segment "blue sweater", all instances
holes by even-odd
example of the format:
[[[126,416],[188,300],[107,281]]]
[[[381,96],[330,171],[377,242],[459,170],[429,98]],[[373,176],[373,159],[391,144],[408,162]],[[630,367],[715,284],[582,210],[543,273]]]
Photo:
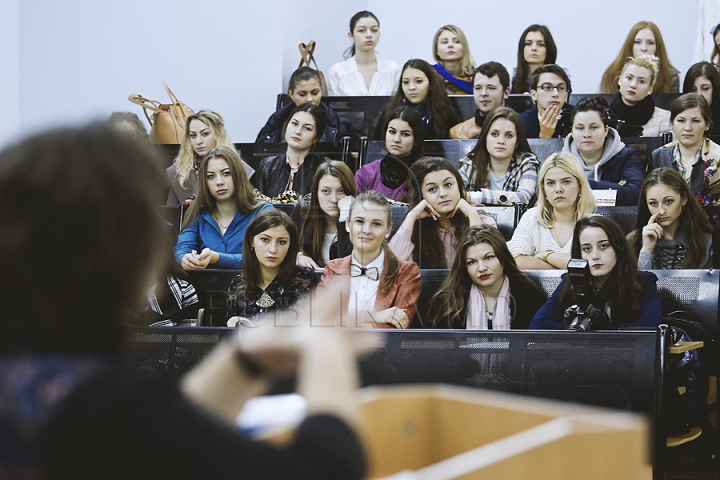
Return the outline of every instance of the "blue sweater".
[[[195,249],[199,254],[205,247],[219,253],[219,262],[213,266],[220,268],[242,268],[242,258],[243,242],[246,230],[250,222],[258,212],[273,207],[269,204],[265,203],[258,209],[249,214],[245,214],[238,210],[223,236],[220,229],[210,212],[203,210],[197,220],[193,222],[179,234],[177,244],[174,251],[177,262],[181,263],[184,255]]]
[[[636,320],[619,324],[613,324],[612,330],[628,327],[651,327],[658,326],[661,322],[662,313],[659,299],[657,293],[657,276],[650,272],[640,272],[643,277],[643,297],[641,301],[641,311],[640,315]],[[530,323],[529,329],[547,329],[564,330],[565,328],[563,321],[564,311],[560,305],[560,301],[563,290],[567,281],[567,274],[564,273],[562,282],[556,289],[548,300],[538,311]]]

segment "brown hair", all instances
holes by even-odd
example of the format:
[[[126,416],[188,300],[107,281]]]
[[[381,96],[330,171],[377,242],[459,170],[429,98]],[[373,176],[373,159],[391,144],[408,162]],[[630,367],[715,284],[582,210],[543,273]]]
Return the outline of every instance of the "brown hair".
[[[430,303],[430,316],[434,327],[463,328],[466,324],[466,304],[473,282],[467,272],[466,259],[467,250],[472,246],[482,243],[486,243],[492,247],[507,277],[513,279],[526,276],[518,267],[515,259],[509,251],[504,237],[498,229],[489,225],[477,225],[469,228],[459,241],[455,257],[449,274],[433,297]]]
[[[325,266],[322,253],[322,248],[324,243],[327,225],[327,215],[320,207],[318,197],[319,183],[326,176],[332,176],[338,178],[346,195],[357,196],[357,188],[355,178],[352,172],[348,166],[342,162],[338,161],[328,161],[319,165],[315,173],[312,184],[310,202],[309,206],[302,210],[302,215],[301,238],[304,238],[306,232],[310,232],[311,252],[305,252],[321,267]]]
[[[602,77],[600,89],[601,93],[617,93],[619,89],[618,81],[629,57],[633,57],[633,52],[634,40],[640,30],[647,29],[651,30],[655,38],[656,48],[655,55],[659,60],[656,80],[653,89],[654,93],[669,93],[671,85],[671,72],[674,68],[670,62],[662,36],[658,27],[652,22],[644,21],[640,21],[633,26],[629,32],[618,55],[604,72]]]
[[[239,156],[234,149],[226,146],[220,146],[211,150],[202,161],[198,176],[198,194],[185,215],[182,227],[183,229],[194,222],[203,210],[211,213],[215,210],[217,202],[208,189],[206,176],[209,161],[215,158],[224,160],[230,169],[234,190],[234,199],[238,210],[244,214],[250,213],[261,207],[264,202],[259,201],[255,191],[248,178]]]
[[[688,241],[688,252],[682,266],[687,269],[699,268],[703,261],[706,249],[704,233],[712,233],[713,229],[703,209],[697,204],[688,184],[679,172],[671,168],[658,168],[650,172],[646,177],[642,185],[639,197],[636,221],[636,227],[627,237],[636,259],[642,247],[642,230],[647,224],[651,216],[647,202],[647,193],[649,189],[657,185],[664,185],[668,187],[687,201],[679,219],[679,228],[686,233]]]

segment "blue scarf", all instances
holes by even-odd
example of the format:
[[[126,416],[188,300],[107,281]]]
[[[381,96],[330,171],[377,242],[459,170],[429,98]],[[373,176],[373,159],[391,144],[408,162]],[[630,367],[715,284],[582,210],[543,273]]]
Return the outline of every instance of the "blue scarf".
[[[433,67],[443,78],[457,87],[470,94],[474,93],[473,92],[473,87],[472,82],[460,79],[447,72],[441,64],[434,64]]]

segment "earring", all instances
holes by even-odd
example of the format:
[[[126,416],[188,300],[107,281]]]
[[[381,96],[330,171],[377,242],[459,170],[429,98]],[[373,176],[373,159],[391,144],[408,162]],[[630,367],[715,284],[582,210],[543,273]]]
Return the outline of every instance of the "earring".
[[[389,234],[386,234],[385,237],[387,239],[389,239]]]

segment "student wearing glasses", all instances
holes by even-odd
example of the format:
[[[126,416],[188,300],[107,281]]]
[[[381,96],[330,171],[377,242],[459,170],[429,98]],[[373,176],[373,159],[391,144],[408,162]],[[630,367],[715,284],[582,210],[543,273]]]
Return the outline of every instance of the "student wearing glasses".
[[[539,66],[530,76],[530,93],[536,105],[532,108],[524,112],[520,116],[528,138],[552,138],[565,137],[571,130],[571,118],[573,107],[567,103],[571,89],[571,82],[566,72],[560,66],[553,64]]]

